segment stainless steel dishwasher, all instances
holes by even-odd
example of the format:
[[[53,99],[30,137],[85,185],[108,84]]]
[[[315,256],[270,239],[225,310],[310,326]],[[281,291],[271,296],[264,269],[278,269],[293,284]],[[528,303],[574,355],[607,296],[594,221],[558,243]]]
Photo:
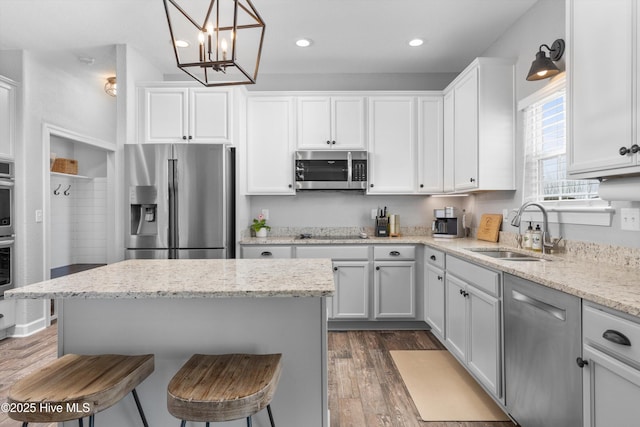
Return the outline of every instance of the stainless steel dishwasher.
[[[506,405],[510,414],[518,424],[524,427],[582,427],[582,372],[575,360],[581,356],[581,304],[579,298],[509,274],[504,274],[504,320]]]

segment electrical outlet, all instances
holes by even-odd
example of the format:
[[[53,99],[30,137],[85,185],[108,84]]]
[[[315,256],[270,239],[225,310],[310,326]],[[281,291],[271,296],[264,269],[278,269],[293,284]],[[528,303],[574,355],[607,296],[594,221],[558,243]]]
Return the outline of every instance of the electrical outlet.
[[[640,209],[634,208],[621,208],[620,212],[621,222],[621,230],[640,231]]]
[[[261,212],[265,220],[269,220],[269,210],[267,209],[262,209],[262,211]]]
[[[377,218],[378,213],[378,209],[374,209],[376,208],[372,209],[371,210],[371,219],[374,220]]]
[[[507,209],[503,209],[502,216],[503,214],[503,222],[506,222],[508,218],[509,214],[509,210]]]
[[[38,209],[38,210],[35,211],[35,222],[38,223],[42,223],[43,221],[43,210]]]

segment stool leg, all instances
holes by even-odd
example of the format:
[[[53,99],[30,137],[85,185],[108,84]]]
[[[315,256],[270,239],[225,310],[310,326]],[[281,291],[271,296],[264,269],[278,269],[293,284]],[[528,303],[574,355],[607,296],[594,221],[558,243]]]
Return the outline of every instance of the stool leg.
[[[78,421],[79,427],[83,427],[83,418],[79,418]]]
[[[252,423],[251,416],[247,417],[247,427],[252,427]]]
[[[28,422],[23,422],[22,425],[22,427],[27,427],[28,426]]]
[[[269,403],[269,405],[267,405],[267,409],[271,426],[271,427],[275,427],[275,425],[271,408]]]
[[[141,417],[143,424],[145,427],[149,427],[139,399],[137,392],[134,387],[132,391],[133,396],[139,413]]]
[[[94,421],[95,414],[92,414],[89,418],[89,427],[94,427],[94,423],[95,419]]]
[[[186,427],[186,420],[182,420],[181,423],[181,427]]]

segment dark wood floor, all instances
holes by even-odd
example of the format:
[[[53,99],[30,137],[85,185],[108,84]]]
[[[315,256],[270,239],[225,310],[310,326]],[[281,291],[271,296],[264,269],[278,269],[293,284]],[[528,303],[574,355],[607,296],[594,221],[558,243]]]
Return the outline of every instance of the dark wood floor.
[[[330,332],[328,338],[329,406],[331,414],[330,427],[515,427],[512,423],[497,422],[493,423],[481,422],[474,423],[466,422],[430,423],[419,421],[418,413],[389,354],[389,350],[416,350],[443,349],[442,345],[427,331],[350,331],[346,332]],[[0,402],[5,402],[10,385],[21,377],[54,359],[57,354],[57,329],[55,325],[28,338],[11,338],[0,341]],[[0,427],[20,427],[20,423],[12,420],[0,411]],[[38,427],[55,427],[56,425],[37,424]]]
[[[424,331],[351,331],[329,333],[328,350],[330,426],[335,427],[514,427],[515,424],[508,422],[424,422],[419,420],[419,415],[389,354],[389,350],[431,350],[444,348],[431,333]]]

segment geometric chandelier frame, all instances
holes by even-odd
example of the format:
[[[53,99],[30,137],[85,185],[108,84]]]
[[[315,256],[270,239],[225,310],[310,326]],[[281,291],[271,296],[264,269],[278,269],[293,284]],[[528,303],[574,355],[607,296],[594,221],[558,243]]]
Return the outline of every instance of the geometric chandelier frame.
[[[264,38],[265,24],[250,0],[184,0],[182,7],[177,0],[163,0],[177,65],[180,69],[205,86],[217,86],[251,84],[256,83]]]

